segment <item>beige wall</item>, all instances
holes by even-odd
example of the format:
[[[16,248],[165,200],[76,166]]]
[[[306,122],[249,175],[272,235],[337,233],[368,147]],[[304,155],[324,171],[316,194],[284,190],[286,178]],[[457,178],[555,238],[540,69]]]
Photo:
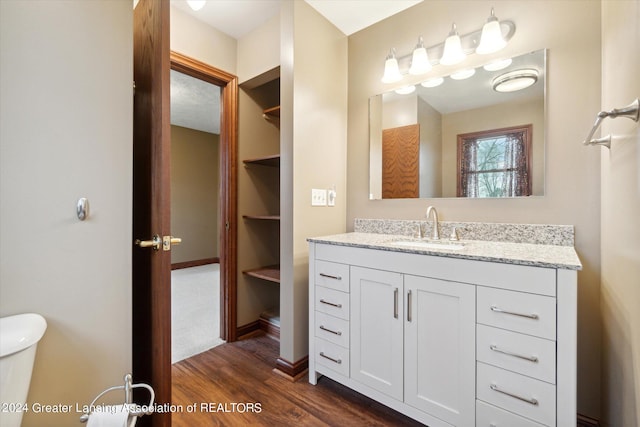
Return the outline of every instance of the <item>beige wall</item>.
[[[170,7],[170,49],[232,74],[237,74],[237,42],[234,38],[223,33],[180,10],[174,7]]]
[[[183,238],[182,243],[172,248],[171,255],[171,263],[177,263],[219,257],[219,190],[220,186],[219,167],[219,135],[171,125],[171,229],[172,235]]]
[[[282,30],[281,144],[282,164],[282,193],[281,200],[282,230],[281,264],[282,268],[281,293],[281,357],[291,362],[296,362],[308,354],[308,245],[305,238],[345,231],[346,206],[347,74],[347,37],[304,2],[283,2],[281,18]],[[328,189],[335,187],[337,194],[336,207],[310,207],[311,188]]]
[[[430,105],[419,97],[418,99],[418,122],[420,126],[420,185],[419,189],[421,197],[438,197],[442,196],[442,172],[443,168],[442,161],[442,115]]]
[[[592,147],[588,149],[600,152],[602,169],[602,202],[601,206],[602,260],[601,309],[603,321],[603,407],[603,426],[634,427],[640,425],[640,221],[640,132],[638,123],[624,118],[606,119],[602,124],[601,136],[613,134],[611,149]],[[640,95],[640,1],[636,0],[621,1],[606,1],[602,3],[602,44],[603,64],[601,109],[608,110],[625,106]]]
[[[0,233],[0,316],[28,312],[40,313],[47,319],[48,328],[38,347],[28,402],[55,405],[73,405],[73,412],[64,414],[27,412],[22,426],[78,426],[80,413],[75,413],[75,404],[88,404],[103,389],[121,383],[124,374],[131,371],[131,269],[132,128],[133,19],[131,2],[0,1]],[[75,207],[80,196],[90,200],[90,217],[82,223],[76,218]]]
[[[241,84],[279,66],[280,62],[280,16],[277,14],[263,25],[239,39],[237,47],[238,56],[237,65],[239,83]]]
[[[600,106],[600,5],[598,1],[502,1],[497,3],[486,1],[433,1],[422,3],[349,37],[348,191],[347,224],[351,228],[355,217],[422,219],[429,203],[437,207],[443,220],[532,223],[574,224],[576,228],[576,248],[585,268],[579,273],[578,320],[578,410],[586,415],[600,416],[600,336],[601,324],[599,315],[600,249],[600,203],[599,152],[580,145]],[[461,33],[481,28],[492,5],[499,19],[512,19],[518,27],[514,37],[502,52],[491,55],[473,55],[466,64],[472,66],[502,55],[516,55],[548,47],[546,187],[545,196],[510,200],[429,199],[416,200],[368,201],[368,98],[393,88],[380,82],[384,59],[390,47],[396,47],[399,56],[409,54],[419,35],[423,35],[426,46],[441,43],[454,20]],[[449,74],[450,67],[434,67],[433,73]]]

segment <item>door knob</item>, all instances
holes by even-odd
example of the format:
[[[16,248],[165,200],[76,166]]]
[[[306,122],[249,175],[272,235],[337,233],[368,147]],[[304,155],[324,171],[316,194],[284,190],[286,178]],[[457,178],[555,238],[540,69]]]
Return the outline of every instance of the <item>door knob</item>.
[[[157,251],[159,249],[162,242],[160,236],[158,235],[154,235],[152,239],[153,240],[144,240],[136,239],[134,243],[138,246],[142,248],[146,248],[150,247]]]

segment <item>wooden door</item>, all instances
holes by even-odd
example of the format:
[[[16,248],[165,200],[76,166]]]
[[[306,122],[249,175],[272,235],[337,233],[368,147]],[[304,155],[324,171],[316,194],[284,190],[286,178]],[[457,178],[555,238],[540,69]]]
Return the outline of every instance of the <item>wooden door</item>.
[[[351,378],[399,400],[403,399],[403,304],[402,297],[403,275],[396,273],[357,267],[350,267],[351,307],[351,360],[350,364]]]
[[[133,240],[150,240],[155,236],[170,236],[170,97],[169,1],[140,0],[134,11],[134,79],[135,83],[133,159]],[[133,382],[146,382],[154,388],[157,405],[171,403],[171,288],[170,251],[137,245],[132,248],[133,348]],[[171,413],[156,413],[139,419],[138,424],[169,427],[171,423]],[[140,402],[148,401],[148,397],[141,394],[135,398]]]
[[[382,139],[382,198],[419,198],[419,166],[420,132],[419,124],[415,124],[383,130]]]
[[[405,326],[405,399],[406,403],[449,423],[456,426],[470,426],[475,424],[475,286],[471,285],[428,278],[406,275],[405,280],[405,289],[407,301],[407,310]]]

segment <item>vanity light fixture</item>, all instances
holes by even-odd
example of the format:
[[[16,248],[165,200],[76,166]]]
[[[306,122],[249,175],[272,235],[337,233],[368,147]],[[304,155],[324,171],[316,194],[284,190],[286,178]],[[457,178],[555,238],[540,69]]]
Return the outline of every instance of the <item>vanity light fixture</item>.
[[[192,10],[197,11],[198,11],[204,7],[206,3],[206,0],[187,0],[188,5],[190,6]]]
[[[457,64],[463,61],[467,55],[476,53],[481,54],[493,53],[503,48],[515,33],[515,23],[509,20],[499,21],[492,7],[490,16],[481,28],[463,35],[458,34],[456,23],[452,23],[452,28],[444,42],[425,48],[423,37],[419,37],[418,43],[411,53],[397,58],[393,48],[386,59],[383,83],[395,83],[401,80],[405,74],[416,75],[425,74],[431,70],[434,65],[440,64],[448,66]]]
[[[481,54],[488,54],[496,52],[505,47],[507,43],[503,37],[499,21],[495,15],[493,7],[492,6],[490,15],[483,27],[481,35],[480,43],[476,49],[476,53]]]
[[[509,66],[514,61],[510,58],[505,59],[491,62],[483,66],[483,68],[487,71],[497,71],[505,68]]]
[[[399,70],[398,62],[395,56],[395,49],[391,48],[389,53],[385,61],[385,65],[384,74],[381,80],[384,83],[394,83],[401,80],[402,76]]]
[[[396,93],[401,95],[405,95],[413,93],[415,90],[416,89],[414,85],[407,85],[409,86],[402,87],[395,90]]]
[[[411,66],[409,70],[409,74],[415,75],[419,75],[424,74],[431,70],[432,66],[429,60],[426,48],[425,49],[423,38],[424,37],[420,36],[417,44],[413,52]]]
[[[442,77],[437,77],[439,78],[435,78],[422,82],[421,85],[426,88],[431,88],[439,86],[444,82],[444,78]]]
[[[462,48],[461,41],[460,37],[457,31],[456,24],[452,23],[452,28],[448,36],[445,41],[443,54],[440,60],[440,64],[445,65],[454,65],[461,62],[466,58],[466,54],[464,52]]]
[[[534,69],[521,69],[508,72],[498,76],[492,82],[493,89],[498,92],[512,92],[524,89],[536,83],[538,78],[538,71]]]
[[[463,80],[469,78],[475,74],[476,70],[473,68],[469,69],[467,69],[461,70],[451,74],[450,77],[455,80]]]

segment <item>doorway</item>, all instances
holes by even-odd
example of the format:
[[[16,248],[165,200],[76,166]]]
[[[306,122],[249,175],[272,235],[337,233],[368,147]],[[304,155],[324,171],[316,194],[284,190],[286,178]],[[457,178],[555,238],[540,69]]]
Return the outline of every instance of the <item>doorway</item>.
[[[170,93],[171,107],[171,171],[170,175],[171,191],[171,232],[182,239],[181,244],[171,248],[171,358],[172,365],[221,344],[220,331],[219,228],[220,148],[220,87],[172,69],[170,73],[171,89]]]
[[[199,258],[207,262],[214,258],[219,258],[220,308],[220,339],[233,342],[236,338],[236,231],[235,221],[236,215],[237,186],[236,181],[237,133],[237,77],[176,52],[171,52],[170,57],[171,70],[220,88],[219,151],[219,181],[217,217],[218,228],[214,234],[218,236],[218,257],[209,257]]]

